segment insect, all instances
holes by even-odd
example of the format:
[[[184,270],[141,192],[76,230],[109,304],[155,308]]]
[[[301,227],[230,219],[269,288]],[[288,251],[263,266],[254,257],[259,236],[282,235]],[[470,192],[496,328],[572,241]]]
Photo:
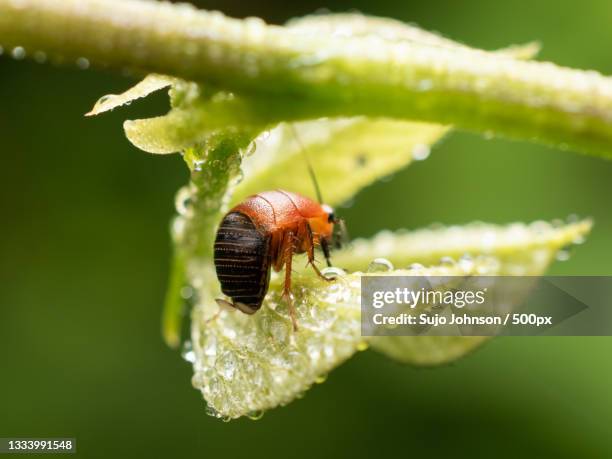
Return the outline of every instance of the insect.
[[[289,310],[294,330],[298,330],[291,295],[291,283],[292,263],[294,254],[307,253],[308,263],[320,278],[327,279],[315,264],[315,246],[321,246],[328,265],[331,266],[330,257],[330,246],[334,241],[334,225],[338,223],[331,207],[319,203],[299,194],[281,190],[262,192],[251,196],[230,210],[222,220],[217,232],[214,248],[214,261],[217,275],[223,293],[231,298],[232,302],[222,299],[216,299],[219,306],[231,306],[247,314],[252,314],[259,310],[268,289],[271,270],[280,271],[285,267],[285,276],[282,296],[289,306]]]

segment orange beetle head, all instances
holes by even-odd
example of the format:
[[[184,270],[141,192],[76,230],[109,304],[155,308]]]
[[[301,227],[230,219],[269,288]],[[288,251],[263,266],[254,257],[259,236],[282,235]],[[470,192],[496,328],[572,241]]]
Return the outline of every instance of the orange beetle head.
[[[320,214],[313,218],[308,219],[309,226],[321,243],[330,243],[332,239],[335,221],[333,210],[330,206],[324,204],[320,206],[321,211]]]

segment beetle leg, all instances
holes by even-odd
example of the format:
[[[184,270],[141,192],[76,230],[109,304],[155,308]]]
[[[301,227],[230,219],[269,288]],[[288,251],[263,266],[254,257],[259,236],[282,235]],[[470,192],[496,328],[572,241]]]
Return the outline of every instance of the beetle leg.
[[[335,280],[335,278],[329,278],[323,275],[315,263],[315,259],[314,248],[315,248],[314,237],[312,230],[309,225],[306,225],[308,238],[308,246],[307,250],[308,262],[312,267],[317,275],[322,279],[330,282]]]
[[[293,253],[295,249],[294,242],[294,236],[293,232],[289,232],[286,244],[284,248],[285,278],[285,280],[282,295],[283,299],[287,302],[289,312],[293,326],[293,331],[298,331],[298,326],[296,317],[296,313],[291,292],[291,277]]]

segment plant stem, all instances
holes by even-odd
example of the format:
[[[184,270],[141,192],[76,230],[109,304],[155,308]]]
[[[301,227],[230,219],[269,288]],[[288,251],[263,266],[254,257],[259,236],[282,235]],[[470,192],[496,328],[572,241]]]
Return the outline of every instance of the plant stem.
[[[234,20],[217,13],[200,11],[188,6],[137,0],[0,0],[0,44],[8,49],[20,46],[29,54],[42,50],[52,59],[72,61],[84,56],[95,65],[162,73],[211,83],[222,88],[278,98],[289,104],[300,104],[305,100],[316,106],[318,115],[362,115],[433,121],[466,129],[537,141],[612,157],[612,79],[594,73],[563,68],[548,63],[520,62],[504,56],[464,49],[453,49],[404,41],[393,42],[373,37],[336,37],[322,33],[305,33],[285,27],[267,25],[258,19]]]

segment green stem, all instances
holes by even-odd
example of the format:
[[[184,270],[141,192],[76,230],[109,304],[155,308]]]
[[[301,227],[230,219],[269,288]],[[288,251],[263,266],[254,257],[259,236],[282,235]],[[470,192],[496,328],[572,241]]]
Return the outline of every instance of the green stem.
[[[0,0],[0,43],[8,49],[21,45],[28,54],[42,50],[50,57],[72,61],[83,56],[95,64],[121,69],[130,68],[205,81],[227,89],[280,97],[297,105],[306,99],[321,108],[321,114],[368,115],[432,121],[467,129],[538,141],[610,157],[612,153],[612,79],[594,73],[562,68],[548,63],[520,62],[501,55],[402,41],[393,42],[373,37],[336,37],[322,33],[309,33],[285,27],[267,25],[257,19],[237,20],[185,6],[139,0]]]

